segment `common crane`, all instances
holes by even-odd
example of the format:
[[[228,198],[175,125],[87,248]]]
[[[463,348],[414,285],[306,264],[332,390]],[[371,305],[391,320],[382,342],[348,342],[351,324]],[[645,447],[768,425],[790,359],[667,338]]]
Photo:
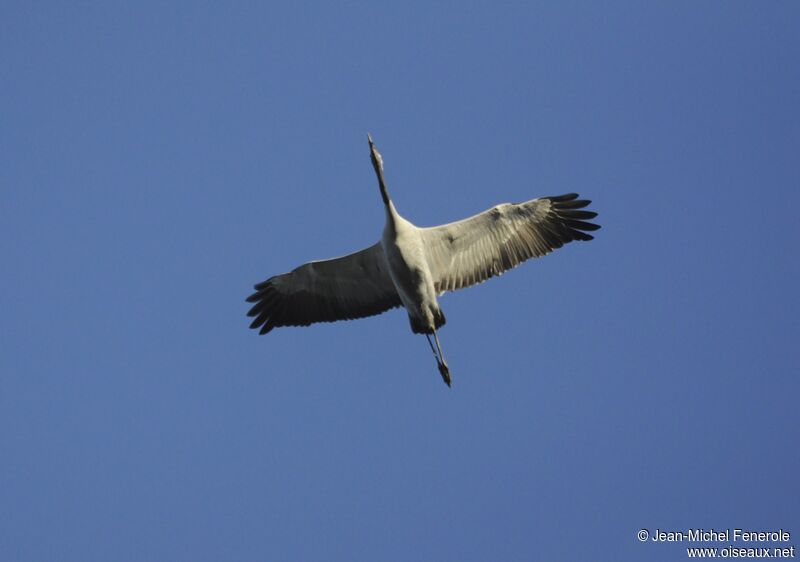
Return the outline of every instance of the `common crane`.
[[[581,209],[591,204],[574,193],[536,199],[516,204],[504,203],[466,219],[436,227],[420,228],[398,214],[387,190],[382,157],[368,134],[371,158],[385,209],[386,223],[380,240],[368,248],[343,257],[306,263],[288,273],[271,277],[255,286],[255,292],[245,300],[254,304],[247,315],[254,318],[250,327],[264,334],[279,326],[307,326],[313,323],[368,317],[402,305],[407,310],[413,334],[425,334],[445,384],[451,386],[451,377],[436,330],[445,324],[445,317],[436,298],[444,293],[471,286],[503,273],[528,259],[543,256],[573,240],[589,241],[594,237],[586,232],[597,230],[600,226],[586,221],[595,217],[597,213]]]

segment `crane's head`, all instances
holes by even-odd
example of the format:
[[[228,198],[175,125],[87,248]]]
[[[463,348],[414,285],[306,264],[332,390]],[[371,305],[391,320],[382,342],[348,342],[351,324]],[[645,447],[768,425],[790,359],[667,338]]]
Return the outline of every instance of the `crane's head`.
[[[377,149],[370,134],[368,134],[368,139],[371,155],[371,160],[377,176],[383,201],[385,205],[389,205],[390,201],[387,188],[386,187],[383,171],[383,160],[381,155]]]
[[[368,132],[368,140],[370,148],[371,154],[371,159],[374,167],[376,171],[379,175],[383,170],[383,160],[381,155],[375,146],[374,142],[370,134]]]

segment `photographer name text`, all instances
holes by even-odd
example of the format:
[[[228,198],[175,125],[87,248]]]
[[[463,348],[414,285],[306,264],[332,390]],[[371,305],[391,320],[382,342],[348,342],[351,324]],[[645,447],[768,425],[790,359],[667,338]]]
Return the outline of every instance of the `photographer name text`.
[[[736,542],[788,542],[791,537],[791,533],[782,529],[774,531],[758,531],[738,529],[725,529],[721,530],[711,529],[692,529],[684,531],[678,530],[666,531],[657,529],[650,533],[650,539],[654,542]]]

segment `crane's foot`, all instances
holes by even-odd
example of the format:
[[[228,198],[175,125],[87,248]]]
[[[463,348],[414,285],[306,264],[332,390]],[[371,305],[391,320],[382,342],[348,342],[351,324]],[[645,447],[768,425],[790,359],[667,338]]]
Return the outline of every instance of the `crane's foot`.
[[[439,371],[445,383],[448,387],[451,387],[451,378],[449,368],[444,361],[439,361],[438,364]]]

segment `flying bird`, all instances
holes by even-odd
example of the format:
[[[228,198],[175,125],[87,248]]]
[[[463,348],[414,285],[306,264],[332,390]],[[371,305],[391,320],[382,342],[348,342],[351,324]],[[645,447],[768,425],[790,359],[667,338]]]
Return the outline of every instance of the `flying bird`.
[[[503,203],[469,218],[435,227],[418,227],[399,215],[389,195],[384,174],[383,158],[368,134],[371,161],[376,174],[385,212],[386,221],[380,241],[367,248],[343,257],[306,263],[287,273],[271,277],[255,286],[255,292],[245,300],[253,304],[247,315],[254,318],[250,327],[265,335],[274,328],[284,326],[307,326],[313,323],[355,319],[379,314],[402,305],[407,311],[413,333],[426,335],[444,383],[451,386],[451,374],[443,355],[437,331],[447,322],[437,298],[447,291],[453,291],[481,283],[510,269],[529,259],[543,256],[571,241],[586,241],[594,239],[589,233],[601,227],[588,221],[598,215],[583,209],[591,203],[575,193],[534,199],[517,204]]]

